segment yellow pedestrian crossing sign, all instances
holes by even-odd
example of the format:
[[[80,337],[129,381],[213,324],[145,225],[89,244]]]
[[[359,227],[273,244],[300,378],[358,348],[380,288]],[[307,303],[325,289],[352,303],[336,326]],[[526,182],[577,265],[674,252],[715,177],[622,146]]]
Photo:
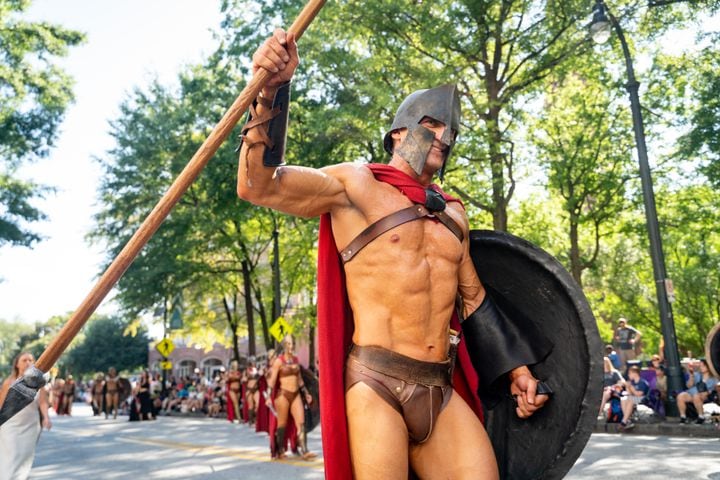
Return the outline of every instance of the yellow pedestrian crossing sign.
[[[156,345],[156,349],[163,357],[167,358],[175,348],[173,343],[169,338],[165,338]]]
[[[269,329],[269,333],[280,343],[286,335],[293,333],[293,329],[283,317],[279,317],[273,324]]]
[[[159,364],[161,370],[172,370],[172,362],[170,361],[160,361]]]

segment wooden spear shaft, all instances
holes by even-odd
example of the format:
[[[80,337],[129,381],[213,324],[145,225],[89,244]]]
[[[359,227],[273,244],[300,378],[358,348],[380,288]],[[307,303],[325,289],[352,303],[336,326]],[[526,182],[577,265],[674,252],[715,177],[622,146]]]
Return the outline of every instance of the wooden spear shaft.
[[[171,186],[132,237],[104,273],[68,321],[42,354],[34,366],[45,373],[52,367],[91,315],[124,273],[176,204],[231,132],[237,123],[272,75],[268,70],[260,69],[246,86]],[[288,31],[300,38],[325,4],[325,0],[309,0]]]

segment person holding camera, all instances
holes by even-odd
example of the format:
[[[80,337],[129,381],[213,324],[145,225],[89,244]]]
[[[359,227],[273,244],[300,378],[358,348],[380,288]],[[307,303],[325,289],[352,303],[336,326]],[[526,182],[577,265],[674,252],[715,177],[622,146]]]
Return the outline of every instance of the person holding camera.
[[[680,414],[680,423],[688,423],[686,415],[688,404],[692,404],[696,409],[698,416],[696,423],[701,424],[705,422],[704,409],[703,405],[709,400],[710,393],[713,392],[718,384],[718,379],[711,374],[706,360],[702,358],[699,362],[699,371],[696,371],[692,364],[687,365],[689,376],[686,386],[689,388],[677,395],[677,403]]]

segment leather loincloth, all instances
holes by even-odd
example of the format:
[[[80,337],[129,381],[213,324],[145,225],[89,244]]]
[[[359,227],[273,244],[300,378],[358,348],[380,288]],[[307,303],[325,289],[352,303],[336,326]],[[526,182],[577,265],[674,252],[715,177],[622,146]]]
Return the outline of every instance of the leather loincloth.
[[[371,388],[402,416],[407,427],[410,440],[415,443],[424,443],[430,436],[438,416],[452,396],[451,371],[450,359],[443,362],[427,362],[414,359],[377,346],[361,346],[353,345],[346,362],[345,375],[345,392],[358,382],[362,382]]]

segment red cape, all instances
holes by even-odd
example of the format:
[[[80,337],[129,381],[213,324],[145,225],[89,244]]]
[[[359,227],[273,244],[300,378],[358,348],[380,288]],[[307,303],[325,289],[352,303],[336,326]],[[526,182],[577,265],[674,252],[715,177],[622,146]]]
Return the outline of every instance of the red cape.
[[[231,422],[236,418],[238,418],[234,412],[234,408],[229,392],[229,388],[226,388],[226,393],[225,391],[226,399],[227,420]]]
[[[262,375],[258,382],[260,396],[258,404],[256,420],[256,432],[269,432],[269,418],[272,414],[266,404],[264,393],[267,387],[267,381],[265,375]]]
[[[241,385],[241,411],[242,409],[241,415],[241,419],[243,423],[249,423],[249,411],[247,399],[247,382],[243,382]]]
[[[344,480],[352,478],[344,395],[344,364],[351,344],[353,331],[353,318],[345,287],[345,275],[332,232],[330,214],[321,216],[318,253],[318,355],[323,453],[325,465],[325,476],[327,480]],[[453,377],[453,386],[482,421],[482,405],[476,393],[478,388],[478,377],[472,366],[464,341],[461,341]],[[377,180],[394,185],[413,202],[425,204],[425,187],[411,177],[388,165],[368,164]],[[448,202],[458,200],[445,194],[436,184],[430,187],[442,194]],[[460,323],[454,315],[450,327],[460,331]]]

